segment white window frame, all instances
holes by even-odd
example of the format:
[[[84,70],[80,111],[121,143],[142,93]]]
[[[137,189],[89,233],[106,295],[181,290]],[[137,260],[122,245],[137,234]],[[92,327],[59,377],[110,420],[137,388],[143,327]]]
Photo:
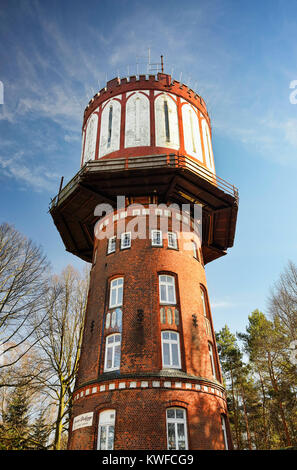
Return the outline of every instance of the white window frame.
[[[178,249],[177,234],[174,232],[168,232],[168,248],[174,249]]]
[[[179,424],[183,424],[184,426],[185,438],[185,449],[181,449],[184,450],[188,450],[188,446],[187,425],[187,421],[186,410],[183,408],[174,407],[170,408],[166,408],[166,421],[167,443],[167,449],[170,450],[182,450],[178,448],[178,438],[177,425]],[[169,449],[169,440],[168,425],[169,423],[174,424],[175,432],[175,449]],[[183,418],[168,418],[168,410],[182,410],[183,412]]]
[[[215,379],[218,380],[216,367],[215,362],[214,355],[213,346],[211,342],[208,342],[208,346],[210,361],[211,362],[212,374]]]
[[[164,330],[162,331],[161,332],[161,338],[162,360],[162,367],[168,369],[168,368],[181,369],[181,365],[180,344],[180,337],[178,332],[171,330]],[[172,347],[173,345],[177,345],[178,364],[173,364],[172,357]],[[169,345],[169,364],[165,364],[164,359],[165,361],[164,354],[164,347],[165,343]],[[172,334],[176,335],[176,340],[170,338],[170,334]],[[164,338],[164,337],[165,332],[169,334],[169,338]]]
[[[107,254],[110,254],[115,252],[116,250],[116,236],[114,236],[108,239],[108,243]]]
[[[126,249],[131,248],[131,232],[125,232],[121,234],[121,250],[122,250]]]
[[[225,415],[221,415],[221,421],[223,436],[224,440],[225,450],[229,450],[228,440],[227,435],[226,418]]]
[[[163,274],[159,274],[159,288],[160,304],[171,305],[176,305],[176,294],[175,281],[175,277],[170,275]],[[173,288],[173,296],[172,300],[169,299],[170,295],[169,296],[170,288]],[[165,286],[165,298],[163,298],[162,293],[164,291],[161,287]]]
[[[123,303],[123,298],[124,278],[122,277],[118,277],[116,278],[111,280],[110,285],[109,304],[109,308],[121,307]],[[113,304],[113,293],[115,290],[115,301]]]
[[[115,350],[117,346],[120,346],[120,351],[121,349],[121,334],[119,333],[116,333],[106,336],[105,343],[105,353],[104,368],[104,372],[108,372],[110,371],[119,370],[120,368],[120,363],[117,365],[115,365]],[[107,367],[108,355],[110,349],[111,351],[112,363],[111,367]],[[109,343],[109,339],[113,337],[114,339],[113,343]],[[121,350],[120,352],[120,356],[119,363],[121,360]]]
[[[109,434],[110,432],[110,428],[113,428],[113,438],[114,438],[115,422],[116,410],[106,410],[102,412],[101,412],[99,416],[98,432],[97,445],[97,450],[113,450],[114,448],[114,439],[113,440],[111,449],[107,449],[108,439]],[[103,448],[101,448],[101,429],[106,426],[106,433],[107,437],[106,442],[106,446]]]
[[[162,247],[163,245],[162,231],[160,230],[153,229],[152,231],[151,229],[151,242],[152,246],[158,247]]]
[[[199,260],[198,250],[197,245],[195,241],[192,241],[193,257],[198,260]]]
[[[200,286],[201,299],[203,308],[203,313],[204,317],[208,318],[208,313],[206,301],[206,295],[204,289]]]

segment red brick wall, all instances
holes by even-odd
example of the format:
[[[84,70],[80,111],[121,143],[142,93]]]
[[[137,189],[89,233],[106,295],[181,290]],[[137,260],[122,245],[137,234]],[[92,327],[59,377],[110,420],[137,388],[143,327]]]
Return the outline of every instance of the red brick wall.
[[[110,408],[116,409],[115,449],[166,449],[166,409],[173,400],[187,408],[189,449],[220,449],[224,447],[220,418],[221,413],[226,413],[226,405],[221,393],[223,389],[220,381],[213,380],[207,342],[212,340],[219,378],[220,374],[214,337],[207,335],[200,292],[200,284],[207,290],[205,272],[202,260],[195,260],[192,251],[185,251],[183,241],[179,239],[179,250],[169,249],[166,238],[163,242],[163,247],[152,247],[150,238],[132,240],[131,248],[120,251],[120,240],[117,240],[117,252],[107,255],[107,239],[110,235],[111,226],[107,225],[107,238],[95,242],[96,262],[92,270],[89,297],[79,369],[74,397],[83,390],[84,396],[74,400],[73,417],[94,410],[93,426],[79,429],[70,434],[69,445],[71,449],[93,449],[96,444],[99,411]],[[116,371],[111,378],[104,372],[105,340],[106,334],[103,322],[104,315],[108,310],[108,288],[110,280],[118,276],[124,276],[124,285],[122,325],[121,364],[120,371]],[[175,276],[178,308],[180,313],[180,323],[178,327],[160,324],[160,315],[158,274],[166,272]],[[162,370],[161,329],[171,329],[180,332],[181,359],[182,371],[172,370],[167,372]],[[105,380],[107,389],[110,382],[115,384],[115,391],[90,393],[93,386],[100,387]],[[119,381],[125,382],[136,381],[139,388],[118,390]],[[149,381],[149,387],[144,389],[140,387],[140,381]],[[160,387],[156,389],[152,387],[152,380],[160,381]],[[175,386],[175,382],[182,382],[183,390]],[[139,309],[143,310],[143,316],[140,321],[138,314]],[[170,389],[164,385],[164,380],[171,383]],[[187,390],[185,383],[191,383],[191,391]],[[196,327],[193,321],[193,315],[196,315]],[[89,387],[89,394],[84,394]],[[159,377],[165,373],[167,377]],[[204,386],[208,387],[206,392]]]
[[[109,409],[116,409],[114,450],[128,449],[157,450],[167,450],[166,413],[166,408],[176,406],[186,409],[187,419],[187,429],[189,449],[194,450],[205,449],[224,449],[224,442],[220,419],[221,413],[226,413],[225,401],[221,398],[208,393],[192,391],[157,389],[150,388],[146,389],[137,389],[115,390],[101,393],[92,397],[78,400],[74,407],[74,415],[94,411],[93,425],[76,430],[72,433],[69,449],[79,449],[92,450],[97,448],[97,440],[99,416],[100,412]]]

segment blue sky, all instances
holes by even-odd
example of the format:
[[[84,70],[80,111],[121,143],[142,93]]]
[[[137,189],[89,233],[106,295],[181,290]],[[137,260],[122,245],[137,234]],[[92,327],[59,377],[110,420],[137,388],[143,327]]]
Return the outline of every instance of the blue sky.
[[[174,1],[137,1],[133,0],[95,1],[50,1],[2,0],[0,6],[0,79],[4,86],[4,104],[0,105],[0,220],[14,224],[16,228],[42,246],[52,264],[53,270],[58,272],[69,263],[80,269],[83,263],[66,252],[48,212],[49,200],[57,193],[62,175],[66,183],[79,169],[83,110],[93,94],[105,85],[106,79],[136,73],[136,61],[145,61],[149,47],[154,61],[164,54],[166,72],[194,88],[206,101],[212,121],[213,143],[217,174],[239,188],[240,202],[235,244],[225,257],[206,266],[208,285],[215,327],[218,331],[226,322],[234,332],[244,330],[249,312],[256,308],[267,311],[267,295],[289,259],[297,263],[296,173],[297,169],[297,105],[290,103],[290,83],[297,78],[297,1]]]

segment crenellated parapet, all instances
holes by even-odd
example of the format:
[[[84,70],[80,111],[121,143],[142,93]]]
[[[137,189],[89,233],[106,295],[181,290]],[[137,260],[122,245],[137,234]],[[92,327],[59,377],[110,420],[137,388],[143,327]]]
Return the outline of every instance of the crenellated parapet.
[[[88,161],[97,160],[104,158],[118,158],[127,153],[129,157],[138,156],[163,154],[169,151],[192,158],[202,166],[215,174],[215,169],[211,139],[211,132],[210,121],[204,100],[191,89],[178,81],[172,80],[170,75],[160,73],[156,75],[140,75],[122,79],[116,78],[107,82],[107,86],[94,96],[85,110],[82,131],[82,144],[81,167]]]

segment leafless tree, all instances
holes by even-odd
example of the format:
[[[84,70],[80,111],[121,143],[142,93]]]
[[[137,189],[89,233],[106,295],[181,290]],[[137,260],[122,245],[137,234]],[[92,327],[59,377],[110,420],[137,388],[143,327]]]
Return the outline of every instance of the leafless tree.
[[[43,320],[44,306],[44,300],[48,287],[47,282],[49,271],[49,266],[45,256],[40,248],[20,233],[11,225],[4,223],[0,225],[0,387],[10,386],[14,387],[16,383],[13,371],[19,362],[34,346],[36,341],[33,337],[34,330],[39,326],[38,322],[32,321],[37,315],[41,324]],[[22,377],[23,382],[32,380],[32,374]],[[17,381],[19,384],[22,371],[18,369]],[[7,369],[12,373],[6,374]]]
[[[297,266],[290,260],[287,266],[272,290],[269,297],[269,311],[273,318],[279,320],[284,332],[288,337],[289,342],[297,339]]]
[[[45,366],[45,372],[42,376],[43,384],[56,407],[56,417],[53,426],[54,430],[53,449],[57,450],[61,449],[63,438],[63,431],[67,428],[67,424],[72,393],[79,360],[87,298],[88,286],[88,272],[84,279],[69,265],[60,276],[54,276],[51,281],[50,289],[47,298],[47,315],[41,325],[35,329],[35,334]]]

